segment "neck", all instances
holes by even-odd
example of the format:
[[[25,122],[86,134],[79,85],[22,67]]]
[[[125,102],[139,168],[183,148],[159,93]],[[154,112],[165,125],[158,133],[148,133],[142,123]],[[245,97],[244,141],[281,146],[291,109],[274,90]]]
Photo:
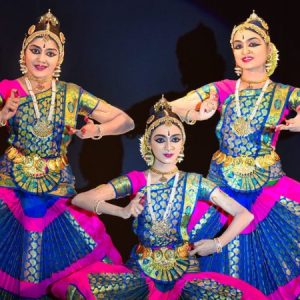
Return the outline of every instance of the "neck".
[[[33,91],[39,92],[42,91],[49,89],[51,86],[52,78],[53,80],[52,76],[46,77],[36,77],[33,75],[29,73],[28,72],[25,76],[28,78],[32,86]]]
[[[257,71],[243,70],[243,73],[241,77],[241,80],[245,82],[261,82],[267,80],[268,76],[265,70]]]
[[[171,164],[165,164],[157,160],[156,159],[154,163],[150,169],[153,168],[158,171],[162,173],[166,173],[171,172],[177,169],[177,167],[175,163]]]

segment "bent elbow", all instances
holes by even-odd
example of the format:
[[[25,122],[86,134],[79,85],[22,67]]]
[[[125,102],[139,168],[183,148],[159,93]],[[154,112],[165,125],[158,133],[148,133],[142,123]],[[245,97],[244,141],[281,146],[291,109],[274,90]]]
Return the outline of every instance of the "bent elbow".
[[[126,126],[128,130],[129,131],[133,130],[135,128],[135,124],[132,118],[127,115],[126,122]]]

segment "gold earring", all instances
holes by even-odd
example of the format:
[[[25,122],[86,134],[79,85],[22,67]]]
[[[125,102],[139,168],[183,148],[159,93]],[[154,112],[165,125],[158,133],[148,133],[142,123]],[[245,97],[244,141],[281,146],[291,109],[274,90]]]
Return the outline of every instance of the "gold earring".
[[[147,152],[145,154],[145,159],[146,163],[148,166],[152,166],[154,162],[154,157],[152,152],[150,148],[147,147]]]
[[[61,72],[61,65],[59,65],[61,64],[57,65],[54,71],[53,76],[55,78],[57,79],[55,80],[58,80]]]
[[[241,76],[242,72],[242,68],[238,66],[235,66],[234,71],[235,72],[237,76]]]
[[[181,163],[184,159],[184,146],[183,146],[178,156],[177,161],[179,163]]]
[[[23,52],[21,50],[19,62],[20,66],[20,70],[23,75],[25,75],[28,71],[26,64],[25,64]]]

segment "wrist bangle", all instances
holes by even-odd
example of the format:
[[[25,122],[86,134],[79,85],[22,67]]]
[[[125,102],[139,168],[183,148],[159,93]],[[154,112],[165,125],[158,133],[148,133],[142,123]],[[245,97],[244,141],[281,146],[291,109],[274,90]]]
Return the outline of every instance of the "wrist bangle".
[[[91,138],[94,140],[98,140],[102,138],[103,137],[101,129],[100,125],[101,127],[101,124],[96,124],[98,125],[94,125],[96,126],[98,131],[96,135]]]
[[[103,213],[98,211],[99,207],[99,204],[103,201],[100,200],[98,201],[97,202],[94,208],[94,212],[98,215],[101,215]]]
[[[192,110],[188,110],[186,114],[184,119],[185,119],[186,124],[190,125],[194,125],[196,122],[196,120],[193,120],[189,119],[189,115],[191,111]]]
[[[7,122],[8,121],[3,120],[1,121],[0,122],[0,127],[2,127],[6,126]]]
[[[222,251],[222,246],[221,242],[219,238],[215,238],[212,240],[214,240],[216,247],[216,253],[221,253]]]

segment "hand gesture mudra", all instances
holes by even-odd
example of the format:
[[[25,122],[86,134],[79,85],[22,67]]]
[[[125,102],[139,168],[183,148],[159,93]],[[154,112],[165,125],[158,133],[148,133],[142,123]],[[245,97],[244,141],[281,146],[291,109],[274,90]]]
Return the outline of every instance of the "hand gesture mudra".
[[[18,90],[14,89],[12,89],[10,95],[5,102],[5,103],[1,111],[0,110],[0,114],[2,121],[2,122],[6,121],[13,117],[16,113],[19,105],[20,100],[18,92]]]

